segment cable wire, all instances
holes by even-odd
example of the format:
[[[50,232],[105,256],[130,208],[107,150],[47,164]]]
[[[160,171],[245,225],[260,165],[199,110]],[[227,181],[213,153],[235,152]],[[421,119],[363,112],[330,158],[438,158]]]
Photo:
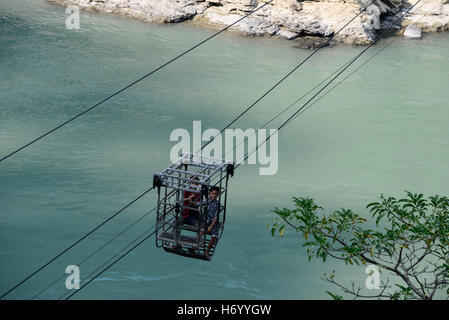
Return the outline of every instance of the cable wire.
[[[371,47],[373,46],[375,42],[373,42],[349,62],[343,69],[339,71],[337,75],[335,76],[321,89],[299,109],[285,121],[282,124],[277,131],[281,130],[284,127],[306,106],[317,96],[339,76],[367,51]],[[66,299],[66,300],[70,298],[90,283],[96,278],[119,261],[145,241],[158,231],[156,230],[147,236],[121,256],[104,269],[94,277],[88,280],[88,282],[78,290],[70,294]],[[416,6],[421,0],[418,0],[415,4],[410,7],[401,17],[401,18]],[[265,143],[270,139],[272,135],[271,135],[262,142]],[[259,145],[253,152],[257,150],[261,145]],[[239,163],[235,168],[239,167],[241,163]],[[245,159],[251,154],[247,154]],[[95,272],[100,269],[98,268],[94,273]],[[351,73],[352,75],[355,71]],[[142,234],[138,239],[143,235]],[[357,70],[361,68],[357,68]]]
[[[250,153],[247,154],[242,161],[235,166],[235,169],[239,167],[246,159],[260,147],[268,141],[273,135],[279,131],[284,127],[302,110],[316,97],[327,87],[340,75],[351,65],[362,55],[370,48],[376,43],[374,41],[355,57],[335,76],[322,88],[314,95],[302,106],[280,125],[276,131],[274,132],[260,144]],[[417,5],[417,4],[423,0],[419,0],[405,11],[396,21],[398,21],[401,19]],[[331,91],[330,89],[326,94]],[[391,42],[390,43],[385,46],[388,46]],[[361,68],[355,69],[357,70]]]
[[[363,9],[340,29],[331,37],[327,41],[324,45],[319,47],[307,57],[303,60],[293,69],[288,73],[279,81],[267,91],[252,104],[241,113],[229,123],[226,127],[222,129],[221,133],[234,123],[253,107],[267,95],[286,79],[301,66],[323,47],[327,44],[339,33],[345,28],[353,21],[362,13],[366,10],[366,9],[372,2]],[[153,233],[144,239],[124,255],[124,256],[131,251],[147,239],[157,231],[153,232]],[[201,147],[201,150],[205,148],[209,143],[213,141],[213,138],[207,143]],[[122,256],[112,264],[108,268],[124,257]],[[90,283],[94,279],[91,279],[86,285]],[[74,293],[67,298],[70,298]],[[103,273],[107,268],[102,271]],[[346,67],[343,71],[347,68]]]
[[[32,277],[38,273],[47,266],[56,260],[61,256],[79,243],[112,219],[118,215],[130,206],[140,199],[149,192],[155,188],[151,187],[132,201],[130,202],[121,209],[100,224],[87,233],[78,240],[69,246],[54,257],[46,263],[40,267],[17,284],[6,292],[0,296],[0,300],[3,298]]]
[[[0,162],[4,160],[42,138],[93,109],[118,94],[140,81],[166,66],[214,37],[265,6],[272,2],[274,0],[271,0],[235,22],[219,31],[201,42],[195,46],[182,53],[168,62],[159,67],[120,90],[93,106],[48,132],[6,156],[0,159]],[[0,295],[0,300],[28,280],[73,247],[99,228],[121,212],[130,205],[154,188],[151,188],[124,208],[102,223],[73,244],[64,250],[45,264],[39,268],[1,296]],[[234,123],[273,90],[323,47],[319,47],[293,69],[260,97],[251,105],[238,116],[229,123],[226,127],[222,129],[221,133]],[[369,5],[362,10],[331,37],[325,43],[329,43],[333,37],[339,33],[362,13]],[[204,148],[214,139],[212,139],[201,148],[201,150]]]
[[[395,36],[387,45],[383,47],[375,54],[366,61],[337,84],[331,88],[327,91],[311,104],[306,107],[297,114],[292,120],[296,119],[297,117],[318,102],[331,91],[334,89],[365,65],[376,56],[386,48],[394,41],[398,39]],[[267,127],[268,125],[295,105],[305,97],[316,89],[328,80],[340,70],[346,66],[351,61],[347,62],[310,90],[292,103],[272,118],[267,122],[260,127],[263,128]],[[225,152],[225,157],[230,152],[234,150],[239,146],[245,142],[245,139],[237,145]],[[425,15],[419,19],[412,24],[413,25],[417,23],[427,15]],[[256,134],[254,133],[248,137],[248,139]],[[420,8],[425,5],[425,3],[420,6]],[[432,10],[438,6],[437,4]]]
[[[68,291],[63,293],[57,300],[61,300],[64,296],[68,295],[69,296],[65,299],[67,300],[72,296],[79,290],[80,290],[86,286],[104,272],[106,269],[96,275],[95,277],[91,278],[92,276],[107,264],[110,262],[122,252],[132,245],[134,243],[143,236],[155,227],[155,225],[153,225],[153,226],[146,230],[133,241],[118,252],[99,267],[89,274],[86,279],[90,279],[85,281],[88,281],[78,289],[76,291],[72,292]],[[152,236],[155,232],[154,230],[148,237]]]
[[[118,91],[109,96],[98,103],[66,121],[49,131],[0,159],[0,163],[8,158],[55,131],[72,121],[83,115],[122,92],[151,75],[185,55],[220,34],[238,23],[261,9],[273,2],[275,0],[270,0],[241,18],[210,36],[194,46],[187,50],[155,69]],[[154,188],[150,188],[118,212],[95,228],[80,239],[53,258],[24,279],[6,292],[0,296],[0,300],[39,272],[62,255],[110,220],[151,190]]]
[[[323,98],[331,91],[341,84],[352,75],[364,66],[390,45],[391,45],[391,43],[398,39],[397,38],[393,38],[390,42],[379,50],[372,56],[364,62],[339,82],[332,87],[328,90],[315,101],[300,112],[295,116],[292,120],[296,119],[297,117],[322,99]],[[422,17],[415,22],[415,23],[421,21]]]
[[[270,0],[254,10],[244,16],[233,23],[223,28],[217,32],[203,40],[194,46],[186,50],[162,65],[153,70],[119,90],[104,99],[92,106],[71,118],[62,123],[56,127],[38,137],[27,143],[21,147],[1,158],[0,161],[1,162],[7,159],[15,154],[31,145],[64,126],[69,123],[87,113],[92,110],[124,91],[141,81],[148,77],[192,51],[230,28],[245,19],[274,1],[275,0]]]
[[[300,108],[281,124],[281,126],[276,130],[279,131],[289,123],[293,119],[316,97],[345,71],[349,67],[365,53],[370,48],[376,43],[374,41],[355,57],[342,69],[322,88]],[[108,219],[85,235],[79,240],[70,246],[21,282],[0,297],[1,299],[45,267],[96,230],[121,212],[154,188],[152,187]],[[66,299],[68,299],[90,283],[96,278],[132,251],[158,231],[157,229],[142,240],[134,246],[94,277],[90,279],[87,283],[78,290],[69,295]],[[299,65],[288,74],[271,89],[240,115],[236,118],[226,127],[222,131],[222,132],[236,121],[253,106],[298,68],[301,64],[309,59],[312,55],[318,51],[317,49]],[[378,54],[392,43],[396,39],[394,39],[363,64],[351,73],[340,82],[325,93],[316,101],[312,105],[316,103],[350,76],[358,70]],[[267,138],[250,153],[245,156],[244,161],[263,144],[269,140],[273,134],[272,134]],[[414,4],[400,17],[401,18],[416,6],[421,0],[419,0]],[[151,229],[151,227],[135,240],[131,244],[135,242]],[[115,256],[95,270],[94,273],[114,258]],[[350,21],[346,26],[365,10],[366,8]],[[214,139],[212,139],[205,145],[200,149],[202,149]],[[239,163],[235,168],[239,167],[241,163]],[[338,32],[342,30],[341,28]],[[273,119],[268,122],[271,122]]]
[[[156,228],[152,233],[148,235],[131,248],[101,271],[93,277],[89,279],[86,283],[77,290],[73,292],[67,297],[65,298],[66,300],[70,299],[70,298],[88,285],[99,276],[131,252],[156,233],[157,233],[160,228],[157,228],[155,224],[154,226],[143,233],[129,245],[123,249],[117,254],[106,262],[101,266],[91,273],[88,277],[92,276],[92,275],[112,260],[124,250],[139,239],[140,238],[146,233],[154,227],[156,227]],[[166,223],[171,222],[175,217],[170,218]],[[59,298],[60,300],[66,293]]]
[[[265,128],[272,122],[291,108],[320,86],[328,80],[339,71],[346,66],[349,62],[346,62],[345,64],[340,67],[335,71],[307,92],[297,99],[292,103],[260,127],[261,128]],[[234,151],[238,147],[245,142],[244,138],[240,143],[236,145],[231,149],[231,148],[227,151],[225,151],[224,159],[226,156],[229,152]],[[248,139],[257,133],[255,133],[255,132],[249,136]]]
[[[227,129],[251,109],[266,96],[278,86],[291,75],[306,62],[322,48],[328,45],[332,39],[344,29],[351,23],[367,9],[374,1],[362,9],[362,10],[335,33],[322,45],[317,48],[309,55],[298,64],[283,77],[274,85],[270,89],[265,92],[254,102],[236,117],[227,125],[215,136],[211,139],[204,145],[203,145],[199,151],[203,150],[206,146],[210,144],[215,138],[223,133]]]
[[[100,251],[131,228],[146,217],[156,209],[158,207],[154,207],[154,208],[142,216],[126,228],[116,235],[110,240],[85,258],[83,260],[76,264],[78,266],[82,265],[82,264]],[[31,300],[33,300],[47,290],[66,275],[64,272],[61,276],[52,282],[47,286],[39,292],[32,297]]]

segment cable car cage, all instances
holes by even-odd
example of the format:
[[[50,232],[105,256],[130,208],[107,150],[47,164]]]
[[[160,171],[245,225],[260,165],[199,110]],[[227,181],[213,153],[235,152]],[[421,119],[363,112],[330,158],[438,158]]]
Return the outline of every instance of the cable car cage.
[[[226,206],[229,177],[234,175],[234,166],[232,162],[196,154],[186,153],[169,167],[153,176],[153,186],[157,187],[158,193],[156,230],[156,247],[163,247],[165,251],[188,257],[206,260],[210,260],[223,233],[226,216]],[[212,237],[205,232],[206,210],[209,199],[209,192],[213,186],[219,189],[218,198],[219,203],[218,216],[218,237],[207,257],[205,253]],[[183,223],[182,212],[197,213],[199,225],[195,226]],[[183,199],[187,191],[201,201],[190,204]]]

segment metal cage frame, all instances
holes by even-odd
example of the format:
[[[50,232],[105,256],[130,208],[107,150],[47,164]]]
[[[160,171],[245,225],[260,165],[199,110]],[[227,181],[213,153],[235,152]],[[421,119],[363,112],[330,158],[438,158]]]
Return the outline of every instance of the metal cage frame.
[[[165,251],[189,257],[206,260],[211,259],[222,236],[226,219],[226,207],[229,177],[234,175],[234,162],[206,156],[199,154],[185,153],[176,162],[153,177],[153,185],[158,191],[157,214],[155,230],[156,235],[155,239],[157,247],[162,247]],[[220,190],[217,198],[220,204],[218,214],[219,227],[217,241],[211,249],[207,258],[205,252],[211,238],[202,228],[202,224],[205,220],[204,211],[209,199],[209,191],[212,187],[216,187]],[[198,211],[199,227],[183,224],[181,214],[185,209]],[[183,196],[186,191],[200,195],[199,207],[190,207],[185,205]],[[185,235],[187,231],[191,235]],[[192,233],[197,234],[192,237]]]

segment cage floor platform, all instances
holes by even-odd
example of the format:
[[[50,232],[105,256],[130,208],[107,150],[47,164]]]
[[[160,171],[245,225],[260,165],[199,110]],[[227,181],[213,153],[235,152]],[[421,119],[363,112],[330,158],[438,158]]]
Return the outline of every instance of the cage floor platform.
[[[179,243],[180,245],[184,245],[191,246],[195,248],[197,247],[197,238],[195,237],[188,236],[184,235],[180,235],[179,238]],[[158,239],[164,241],[168,241],[175,242],[175,235],[173,231],[167,231],[158,235]],[[204,242],[204,240],[200,240],[199,245],[201,246]]]

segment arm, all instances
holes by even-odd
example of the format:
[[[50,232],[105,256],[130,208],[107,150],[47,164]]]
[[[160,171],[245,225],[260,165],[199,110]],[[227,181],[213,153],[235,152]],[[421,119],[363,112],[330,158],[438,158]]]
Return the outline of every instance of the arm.
[[[186,201],[187,201],[191,202],[193,198],[194,194],[190,194],[188,197],[184,197],[188,194],[186,193],[185,192],[183,200]]]

